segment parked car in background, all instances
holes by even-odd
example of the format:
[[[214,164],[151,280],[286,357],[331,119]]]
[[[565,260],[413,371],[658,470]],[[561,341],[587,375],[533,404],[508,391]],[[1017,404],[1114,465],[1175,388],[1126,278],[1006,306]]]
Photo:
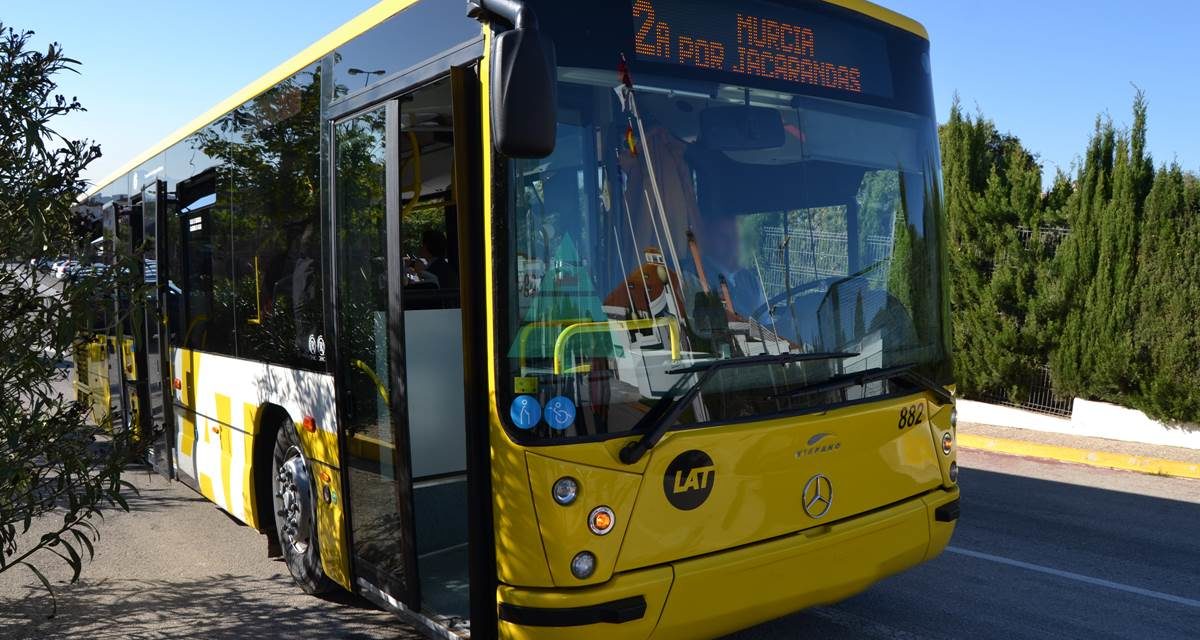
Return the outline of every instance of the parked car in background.
[[[49,256],[30,259],[30,265],[34,270],[47,272],[51,271],[57,260],[61,260],[62,258],[57,259]]]
[[[54,276],[59,279],[63,279],[73,274],[79,267],[79,261],[72,259],[62,259],[54,263],[51,270]]]

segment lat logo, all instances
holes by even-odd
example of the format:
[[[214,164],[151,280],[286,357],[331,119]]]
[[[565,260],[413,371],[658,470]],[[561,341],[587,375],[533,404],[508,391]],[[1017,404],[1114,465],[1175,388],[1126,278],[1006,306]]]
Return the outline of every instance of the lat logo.
[[[684,481],[684,472],[681,470],[676,471],[673,491],[677,494],[693,490],[703,490],[707,488],[709,480],[715,472],[715,466],[692,468],[688,473],[686,481]]]
[[[664,476],[664,492],[668,501],[676,508],[682,510],[692,510],[702,505],[710,495],[715,482],[716,468],[712,460],[704,451],[690,450],[680,454],[668,466]]]

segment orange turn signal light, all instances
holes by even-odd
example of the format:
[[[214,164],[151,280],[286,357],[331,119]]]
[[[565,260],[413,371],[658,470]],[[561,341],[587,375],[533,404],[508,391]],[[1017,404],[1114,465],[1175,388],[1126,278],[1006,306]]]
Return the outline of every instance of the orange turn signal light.
[[[315,432],[317,429],[316,425],[315,418],[311,416],[305,416],[303,419],[303,428],[307,431],[311,433]]]
[[[615,517],[613,512],[608,506],[599,506],[592,510],[588,518],[589,529],[596,535],[605,535],[611,531],[615,523]]]

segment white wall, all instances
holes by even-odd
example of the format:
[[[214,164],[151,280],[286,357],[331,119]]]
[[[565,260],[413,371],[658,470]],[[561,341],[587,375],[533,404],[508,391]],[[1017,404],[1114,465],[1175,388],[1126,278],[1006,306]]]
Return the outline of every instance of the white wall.
[[[1147,443],[1152,444],[1200,449],[1200,427],[1193,425],[1174,426],[1154,421],[1140,411],[1107,403],[1088,401],[1076,398],[1073,405],[1072,426],[1081,434],[1112,439]]]
[[[1155,421],[1139,411],[1107,403],[1088,401],[1076,398],[1073,402],[1073,412],[1070,418],[1061,418],[1015,408],[967,400],[957,401],[959,421],[964,422],[1029,429],[1039,431],[1159,445],[1200,449],[1200,425],[1173,426]]]
[[[1072,433],[1070,419],[1052,416],[1001,405],[995,405],[981,402],[959,399],[956,403],[959,421],[990,425],[1031,429],[1040,431],[1060,433]]]

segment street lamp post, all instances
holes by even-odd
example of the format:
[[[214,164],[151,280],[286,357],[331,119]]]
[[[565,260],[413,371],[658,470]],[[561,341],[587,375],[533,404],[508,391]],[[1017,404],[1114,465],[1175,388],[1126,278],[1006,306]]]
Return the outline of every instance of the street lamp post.
[[[387,72],[383,69],[373,70],[365,70],[358,68],[349,68],[347,71],[348,74],[353,76],[360,75],[364,75],[364,89],[369,82],[370,77],[374,75],[383,75]]]

